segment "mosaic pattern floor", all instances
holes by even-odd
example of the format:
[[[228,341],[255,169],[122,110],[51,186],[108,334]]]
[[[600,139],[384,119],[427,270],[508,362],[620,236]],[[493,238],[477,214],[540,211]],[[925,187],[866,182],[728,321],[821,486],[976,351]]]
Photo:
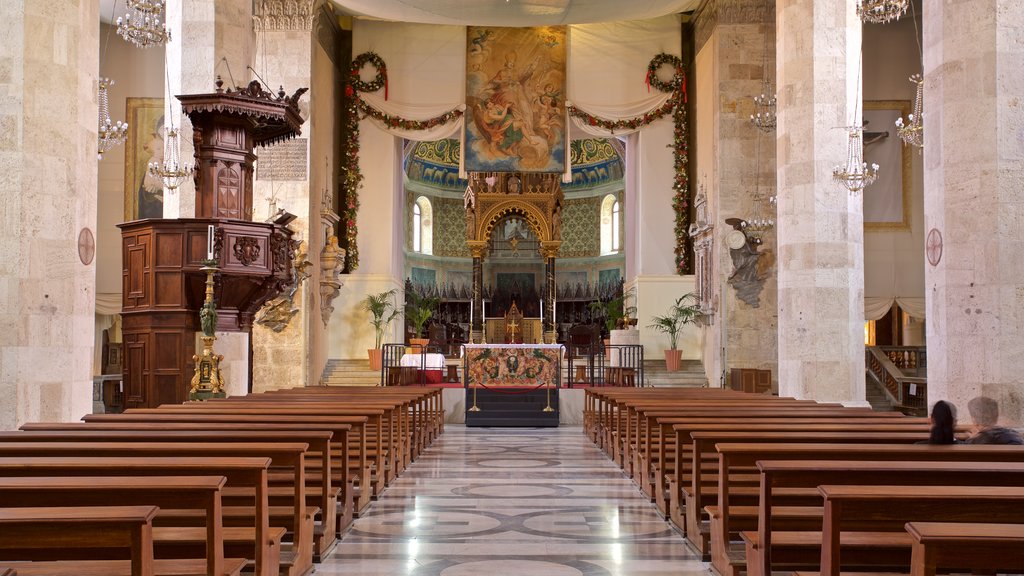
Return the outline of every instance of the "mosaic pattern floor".
[[[332,556],[316,569],[319,575],[502,576],[707,576],[707,569],[621,472],[575,426],[552,429],[486,429],[449,425],[442,437],[397,480],[344,537]]]

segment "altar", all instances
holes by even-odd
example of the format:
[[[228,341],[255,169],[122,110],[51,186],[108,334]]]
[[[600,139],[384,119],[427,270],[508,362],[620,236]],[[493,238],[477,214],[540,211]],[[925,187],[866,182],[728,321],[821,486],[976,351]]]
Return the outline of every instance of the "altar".
[[[563,346],[555,344],[468,344],[463,347],[463,368],[467,426],[534,426],[556,427],[559,421],[558,395],[561,381]]]

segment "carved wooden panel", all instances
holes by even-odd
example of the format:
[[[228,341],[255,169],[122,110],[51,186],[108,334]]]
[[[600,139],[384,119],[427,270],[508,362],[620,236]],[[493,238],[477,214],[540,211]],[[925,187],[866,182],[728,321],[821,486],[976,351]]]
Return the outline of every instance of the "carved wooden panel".
[[[241,179],[238,170],[226,165],[217,172],[216,189],[216,195],[218,200],[214,217],[242,219],[242,214]]]
[[[127,247],[125,260],[127,264],[124,280],[125,284],[124,288],[123,307],[128,308],[147,306],[149,302],[147,286],[151,271],[148,262],[148,244],[142,243]]]
[[[153,306],[159,308],[182,308],[186,306],[184,292],[183,277],[179,269],[171,271],[160,271],[155,274],[154,291],[155,295]]]
[[[154,266],[158,268],[165,267],[180,268],[183,263],[183,258],[182,245],[183,235],[179,232],[175,231],[171,232],[161,231],[155,236],[156,248],[154,252]]]
[[[146,335],[123,333],[123,340],[126,350],[124,371],[125,401],[130,405],[141,405],[145,403],[144,384],[148,379],[148,367],[146,359],[147,341]]]

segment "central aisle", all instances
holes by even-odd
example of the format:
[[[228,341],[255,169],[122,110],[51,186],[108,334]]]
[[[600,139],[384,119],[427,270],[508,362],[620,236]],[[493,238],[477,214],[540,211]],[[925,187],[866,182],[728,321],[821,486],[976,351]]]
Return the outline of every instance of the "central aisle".
[[[317,568],[320,575],[511,576],[629,576],[708,575],[708,571],[626,477],[575,426],[550,429],[472,428],[449,424],[439,439],[354,524],[330,558]]]

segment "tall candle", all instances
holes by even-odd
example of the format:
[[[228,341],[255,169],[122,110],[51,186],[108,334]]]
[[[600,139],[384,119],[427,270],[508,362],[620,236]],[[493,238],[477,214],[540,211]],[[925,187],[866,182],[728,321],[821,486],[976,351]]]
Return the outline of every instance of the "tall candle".
[[[214,225],[208,225],[207,248],[207,260],[214,260],[214,243],[215,229]]]
[[[540,301],[540,319],[542,328],[543,328],[544,312],[544,302],[542,298]]]
[[[470,330],[472,330],[473,326],[473,313],[474,303],[475,302],[471,301],[470,313],[469,318]]]

